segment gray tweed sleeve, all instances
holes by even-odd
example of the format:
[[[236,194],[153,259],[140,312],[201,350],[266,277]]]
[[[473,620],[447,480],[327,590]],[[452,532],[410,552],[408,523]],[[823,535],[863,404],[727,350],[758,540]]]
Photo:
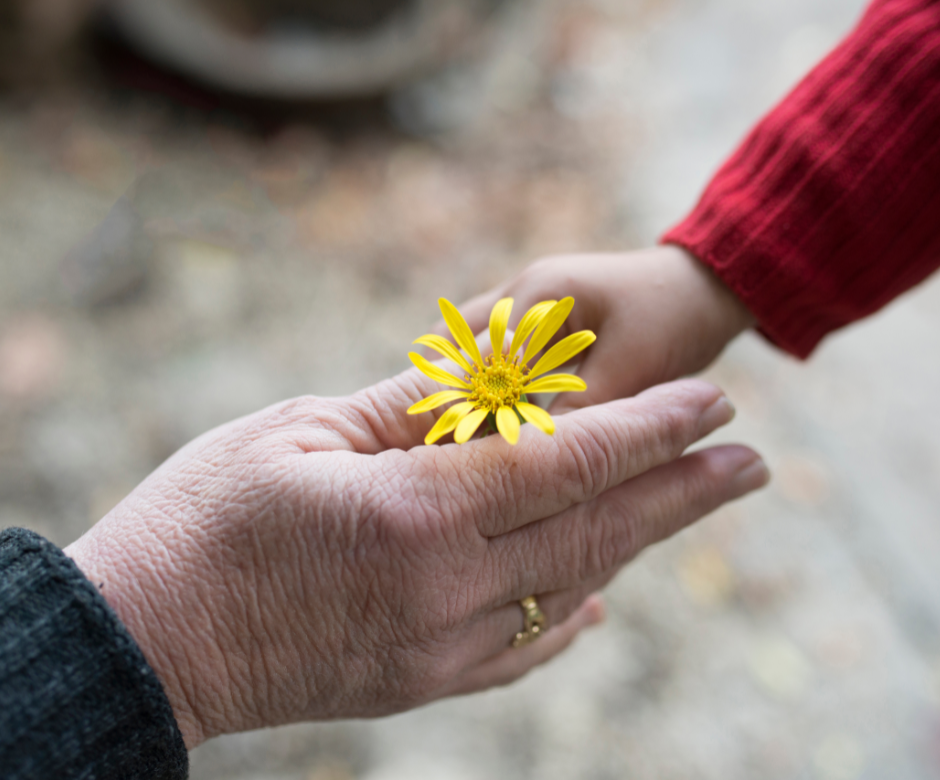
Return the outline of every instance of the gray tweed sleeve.
[[[177,780],[188,777],[188,756],[163,687],[133,639],[95,587],[60,549],[31,531],[14,528],[0,531],[0,776],[6,780],[86,778],[90,780],[132,779]]]

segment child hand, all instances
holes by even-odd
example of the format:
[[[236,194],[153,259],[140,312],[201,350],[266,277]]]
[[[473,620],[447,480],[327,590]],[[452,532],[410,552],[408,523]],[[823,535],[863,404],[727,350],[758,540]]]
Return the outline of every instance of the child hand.
[[[589,386],[585,393],[564,393],[551,408],[554,414],[633,395],[651,386],[702,370],[711,363],[734,337],[754,324],[754,318],[736,296],[705,266],[686,251],[674,246],[661,246],[646,250],[623,253],[552,256],[535,262],[507,282],[459,307],[475,334],[485,329],[492,306],[503,296],[515,298],[513,326],[523,312],[536,302],[572,295],[577,303],[555,340],[586,328],[597,333],[597,342],[584,354],[579,373]],[[446,336],[446,328],[441,321],[434,330]]]

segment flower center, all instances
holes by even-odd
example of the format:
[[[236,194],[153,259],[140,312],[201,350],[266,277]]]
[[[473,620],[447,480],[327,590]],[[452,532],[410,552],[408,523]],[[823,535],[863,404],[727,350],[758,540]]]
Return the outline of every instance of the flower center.
[[[484,367],[465,379],[472,385],[473,391],[468,400],[479,409],[487,408],[494,413],[501,407],[512,407],[519,401],[523,391],[524,369],[517,365],[516,360],[507,361],[505,354],[489,355],[484,361]]]

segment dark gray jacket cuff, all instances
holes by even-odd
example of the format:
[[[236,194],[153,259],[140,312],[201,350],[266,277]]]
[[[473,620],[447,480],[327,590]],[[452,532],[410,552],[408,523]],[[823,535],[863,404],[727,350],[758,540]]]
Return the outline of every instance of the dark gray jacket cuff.
[[[60,549],[33,532],[17,528],[0,531],[0,777],[10,780],[57,778],[180,780],[188,776],[188,756],[170,705],[158,679],[131,636],[93,584]]]

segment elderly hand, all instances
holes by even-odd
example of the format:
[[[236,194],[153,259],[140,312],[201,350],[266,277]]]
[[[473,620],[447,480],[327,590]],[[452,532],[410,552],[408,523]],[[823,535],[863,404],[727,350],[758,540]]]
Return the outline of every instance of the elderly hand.
[[[674,246],[660,246],[648,250],[616,254],[593,254],[549,257],[531,264],[509,281],[459,307],[474,333],[487,327],[491,307],[502,297],[514,297],[516,312],[522,312],[538,301],[573,295],[577,304],[554,341],[581,330],[592,330],[599,338],[585,355],[578,374],[588,383],[587,392],[562,394],[552,407],[553,414],[633,395],[651,386],[700,371],[713,361],[733,338],[754,324],[753,317],[733,293],[711,271],[686,251]],[[446,336],[446,327],[441,320],[434,331]]]
[[[172,457],[67,551],[111,603],[160,677],[189,748],[214,735],[301,720],[375,716],[407,709],[439,698],[509,682],[562,650],[581,628],[602,618],[599,603],[589,598],[641,549],[671,534],[722,503],[763,485],[768,475],[755,453],[738,445],[714,448],[679,457],[688,446],[731,419],[733,409],[715,386],[691,380],[658,387],[637,397],[564,415],[553,438],[528,425],[514,448],[497,435],[463,445],[419,446],[435,415],[407,416],[404,410],[434,388],[415,369],[345,399],[299,397],[212,430]],[[536,593],[550,626],[544,637],[522,649],[508,647],[524,621],[518,599]]]

